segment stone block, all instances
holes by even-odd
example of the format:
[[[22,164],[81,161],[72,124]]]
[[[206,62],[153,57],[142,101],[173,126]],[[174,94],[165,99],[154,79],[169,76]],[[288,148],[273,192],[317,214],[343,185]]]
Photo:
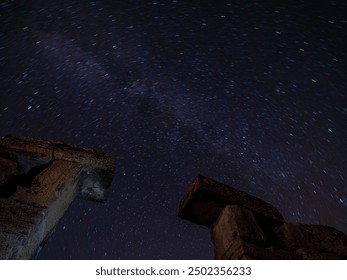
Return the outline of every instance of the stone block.
[[[347,257],[340,254],[333,253],[329,252],[321,252],[317,250],[305,248],[300,248],[295,251],[295,255],[299,258],[297,259],[310,260],[346,260],[347,258]]]
[[[300,248],[311,250],[321,253],[332,253],[341,256],[341,258],[347,258],[347,236],[342,232],[328,226],[320,225],[313,225],[298,223],[284,223],[284,224],[275,228],[273,232],[273,237],[275,245],[286,250],[289,250],[294,252]]]
[[[213,224],[216,221],[224,207],[228,205],[239,205],[252,211],[256,217],[257,221],[266,227],[273,227],[281,224],[284,222],[284,218],[276,208],[270,204],[262,200],[247,193],[228,186],[203,176],[198,175],[193,182],[180,202],[178,217],[186,219],[194,223],[204,225],[211,228]]]
[[[108,155],[89,148],[83,148],[57,141],[52,141],[43,139],[39,139],[11,134],[0,140],[0,154],[4,153],[18,159],[19,158],[18,162],[26,166],[27,170],[34,166],[48,162],[54,159],[60,159],[75,162],[86,167],[86,166],[93,167],[93,169],[104,170],[115,170],[115,161]]]
[[[212,241],[214,245],[215,258],[218,259],[223,255],[230,246],[232,242],[237,239],[241,239],[248,242],[258,244],[264,244],[266,241],[266,237],[264,233],[257,223],[255,218],[252,212],[246,208],[236,205],[229,205],[224,208],[219,217],[212,227],[211,232]]]
[[[290,260],[297,259],[297,256],[291,252],[275,247],[276,246],[263,247],[249,243],[240,239],[235,239],[230,245],[230,246],[227,250],[224,255],[219,258],[225,260],[241,260],[250,259],[254,260],[258,259],[263,260]]]
[[[80,194],[87,199],[104,202],[108,195],[108,190],[112,180],[115,167],[115,163],[112,158],[107,155],[91,149],[81,148],[55,141],[50,141],[19,136],[10,135],[0,140],[0,186],[7,192],[0,192],[0,259],[28,259],[32,257],[41,243],[47,240],[75,197]]]

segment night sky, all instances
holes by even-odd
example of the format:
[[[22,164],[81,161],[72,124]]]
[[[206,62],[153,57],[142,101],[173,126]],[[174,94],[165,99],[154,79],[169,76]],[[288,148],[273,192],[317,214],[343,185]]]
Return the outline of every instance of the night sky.
[[[347,5],[340,1],[295,1],[290,4],[282,4],[277,1],[109,1],[12,1],[0,1],[0,72],[0,136],[13,133],[61,141],[106,152],[116,160],[117,167],[108,203],[100,204],[77,198],[37,257],[41,259],[213,259],[213,250],[208,229],[177,218],[179,201],[196,175],[202,174],[257,196],[272,204],[282,212],[286,220],[329,225],[347,233],[347,103],[346,99],[347,83],[346,67]]]

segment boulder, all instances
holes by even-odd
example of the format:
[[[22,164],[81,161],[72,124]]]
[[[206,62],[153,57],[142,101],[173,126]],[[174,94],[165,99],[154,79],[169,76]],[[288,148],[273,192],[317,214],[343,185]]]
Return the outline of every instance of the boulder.
[[[222,255],[220,259],[225,260],[245,260],[247,259],[254,260],[258,259],[263,260],[292,260],[298,258],[292,252],[284,250],[274,246],[263,247],[244,241],[240,239],[236,239],[231,243],[229,247],[226,251],[224,255]]]
[[[347,259],[347,236],[342,232],[328,226],[320,225],[310,225],[298,223],[286,223],[277,209],[271,205],[256,197],[200,175],[195,179],[181,200],[179,207],[179,217],[200,225],[210,227],[211,237],[214,247],[215,259],[261,259],[265,260],[288,259],[313,259],[317,260],[336,259]]]
[[[211,232],[212,241],[214,245],[215,259],[219,259],[225,254],[225,250],[231,246],[231,243],[238,239],[252,243],[257,244],[265,244],[266,240],[266,237],[262,229],[258,225],[252,212],[244,207],[236,205],[229,205],[224,208],[219,217],[212,227]]]
[[[298,255],[316,255],[319,253],[330,253],[335,254],[343,258],[347,258],[347,236],[342,232],[331,227],[322,225],[313,225],[298,223],[284,223],[283,225],[276,227],[273,231],[273,241],[275,245],[286,250],[296,252],[299,248]],[[321,259],[317,255],[316,259]],[[325,255],[329,257],[329,254]]]
[[[298,259],[309,260],[346,260],[346,256],[340,255],[342,254],[338,254],[327,252],[321,252],[317,250],[305,248],[300,248],[295,251],[295,255],[296,255]]]
[[[53,159],[62,159],[68,161],[76,162],[84,166],[90,166],[95,169],[106,170],[115,170],[115,162],[111,157],[104,153],[99,152],[93,149],[79,147],[61,142],[35,138],[26,137],[13,134],[9,134],[0,140],[0,154],[6,154],[18,159],[19,163],[27,167],[27,170],[34,166],[47,162]]]
[[[0,140],[0,186],[4,191],[0,192],[0,259],[30,259],[42,243],[47,240],[75,197],[79,194],[88,199],[103,202],[107,199],[109,186],[110,186],[115,168],[115,161],[107,155],[91,149],[81,148],[55,141],[50,141],[10,135]]]
[[[271,228],[284,223],[284,218],[276,208],[270,204],[254,196],[208,178],[201,175],[198,175],[193,182],[180,202],[178,216],[191,222],[209,227],[212,227],[213,223],[216,221],[224,207],[228,205],[239,205],[252,211],[254,214],[258,222],[267,227]]]

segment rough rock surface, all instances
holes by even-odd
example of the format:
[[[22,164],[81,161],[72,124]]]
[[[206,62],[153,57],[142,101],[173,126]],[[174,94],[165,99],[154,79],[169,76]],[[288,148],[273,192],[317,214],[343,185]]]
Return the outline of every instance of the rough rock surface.
[[[107,155],[91,149],[79,148],[59,142],[10,135],[0,140],[0,259],[28,259],[32,257],[40,244],[48,238],[54,230],[57,223],[63,216],[73,199],[79,194],[88,199],[103,202],[107,199],[108,189],[112,180],[115,167],[115,161]]]
[[[236,205],[227,205],[223,210],[214,224],[211,230],[212,243],[214,244],[215,258],[220,260],[225,253],[225,249],[230,247],[235,240],[240,239],[253,243],[258,244],[265,244],[266,240],[266,236],[262,230],[258,225],[252,212],[246,208]]]
[[[323,257],[318,255],[331,254],[331,253],[340,256],[347,256],[347,236],[342,232],[328,226],[318,225],[312,225],[297,223],[284,223],[284,224],[274,229],[273,234],[274,243],[279,247],[289,251],[293,251],[304,256],[317,254],[317,258],[320,259]]]
[[[240,260],[251,259],[251,260],[260,259],[284,260],[297,259],[296,255],[291,252],[283,250],[279,248],[274,246],[262,247],[245,241],[241,239],[235,239],[226,250],[224,254],[219,258],[225,260],[232,259],[236,259]]]
[[[210,227],[211,237],[214,247],[215,259],[342,259],[347,259],[347,236],[342,232],[330,227],[321,225],[310,225],[298,223],[286,223],[279,211],[271,205],[255,197],[205,177],[198,175],[183,197],[179,207],[179,217],[186,219],[197,224]]]
[[[270,204],[254,196],[208,178],[201,175],[198,175],[193,182],[182,199],[179,208],[179,217],[183,218],[195,223],[211,227],[226,205],[239,205],[251,210],[258,219],[258,220],[266,225],[279,225],[284,222],[284,218],[278,210]]]

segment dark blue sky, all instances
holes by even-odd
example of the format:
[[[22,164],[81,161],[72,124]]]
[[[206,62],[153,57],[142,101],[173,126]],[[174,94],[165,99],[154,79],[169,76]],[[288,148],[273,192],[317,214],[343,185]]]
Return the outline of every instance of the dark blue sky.
[[[347,232],[347,188],[346,184],[347,104],[346,46],[347,8],[343,1],[296,1],[292,4],[280,4],[274,1],[114,1],[2,1],[0,5],[1,21],[0,56],[0,136],[13,133],[64,141],[81,146],[92,147],[110,154],[118,163],[110,198],[104,206],[79,199],[75,201],[38,257],[52,259],[211,259],[213,254],[208,229],[179,219],[177,213],[179,202],[194,177],[199,173],[253,194],[269,202],[279,209],[288,221],[325,224]]]

